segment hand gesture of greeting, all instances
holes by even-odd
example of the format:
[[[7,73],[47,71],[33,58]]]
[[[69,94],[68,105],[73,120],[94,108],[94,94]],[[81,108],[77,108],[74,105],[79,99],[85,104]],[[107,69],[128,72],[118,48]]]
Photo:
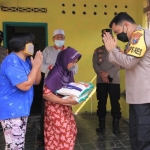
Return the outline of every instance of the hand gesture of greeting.
[[[40,68],[42,64],[43,58],[42,52],[39,50],[38,52],[37,50],[35,57],[33,57],[35,58],[31,57],[31,63],[33,68]]]
[[[117,39],[115,38],[111,38],[113,37],[109,34],[111,33],[106,32],[103,37],[103,40],[106,48],[109,53],[112,49],[113,49],[117,47]]]

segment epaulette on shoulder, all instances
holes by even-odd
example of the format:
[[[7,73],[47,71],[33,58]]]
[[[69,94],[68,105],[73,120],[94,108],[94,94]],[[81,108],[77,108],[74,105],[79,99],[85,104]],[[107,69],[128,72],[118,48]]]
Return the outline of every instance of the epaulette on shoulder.
[[[132,37],[130,41],[130,45],[128,51],[126,53],[129,55],[140,58],[141,57],[143,57],[146,51],[147,50],[144,36],[145,32],[143,29],[139,29],[141,30],[136,30],[132,35]]]
[[[100,46],[103,48],[105,48],[105,45]]]
[[[102,50],[106,49],[105,46],[106,45],[103,45],[101,46],[95,49],[97,50],[93,51],[96,53],[96,51],[101,49]]]
[[[95,55],[96,53],[97,49],[95,49],[94,52]]]

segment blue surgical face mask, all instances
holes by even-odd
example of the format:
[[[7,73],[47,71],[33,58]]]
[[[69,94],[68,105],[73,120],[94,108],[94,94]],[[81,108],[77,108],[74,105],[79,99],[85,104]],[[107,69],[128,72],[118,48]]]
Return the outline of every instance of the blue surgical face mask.
[[[68,68],[69,71],[73,71],[75,67],[75,65],[71,66],[73,67]]]
[[[63,40],[55,40],[55,45],[58,47],[62,47],[64,45],[65,41]]]

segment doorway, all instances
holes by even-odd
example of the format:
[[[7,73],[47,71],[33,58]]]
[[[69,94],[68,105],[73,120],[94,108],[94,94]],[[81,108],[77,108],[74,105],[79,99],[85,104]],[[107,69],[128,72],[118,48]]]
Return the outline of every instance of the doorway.
[[[16,22],[4,22],[3,25],[4,41],[4,45],[7,49],[8,47],[8,51],[10,54],[9,45],[9,41],[11,37],[12,34],[16,32],[30,32],[35,35],[34,46],[34,54],[39,50],[43,51],[46,46],[48,45],[47,28],[47,23],[28,23],[24,22],[20,23]],[[44,74],[42,72],[42,79],[39,85],[35,85],[34,88],[34,95],[33,102],[31,108],[31,115],[39,115],[41,113],[42,105],[42,94],[44,78]]]

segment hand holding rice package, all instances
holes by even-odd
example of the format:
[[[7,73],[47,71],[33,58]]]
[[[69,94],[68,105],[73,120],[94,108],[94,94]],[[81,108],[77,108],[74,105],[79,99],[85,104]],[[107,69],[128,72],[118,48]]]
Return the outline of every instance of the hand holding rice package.
[[[86,100],[93,89],[94,87],[92,83],[88,83],[80,82],[78,83],[72,82],[70,83],[58,90],[55,92],[58,94],[65,96],[63,99],[67,98],[68,96],[72,95],[75,100],[79,103],[80,103]]]

